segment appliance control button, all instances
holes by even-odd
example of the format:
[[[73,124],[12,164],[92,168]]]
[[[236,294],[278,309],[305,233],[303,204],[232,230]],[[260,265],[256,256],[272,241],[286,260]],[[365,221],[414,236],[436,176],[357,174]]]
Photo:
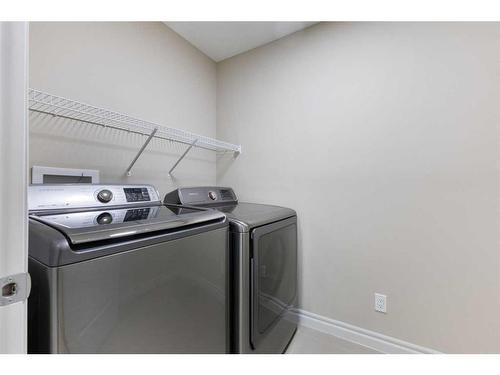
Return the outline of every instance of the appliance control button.
[[[97,196],[98,200],[103,203],[107,203],[112,200],[113,196],[112,192],[109,190],[105,189],[100,191],[99,192]]]
[[[110,224],[113,220],[112,216],[110,213],[106,212],[99,214],[96,220],[98,224],[102,225],[105,224]]]
[[[209,191],[208,195],[211,200],[216,200],[217,198],[217,196],[215,192],[213,191]]]

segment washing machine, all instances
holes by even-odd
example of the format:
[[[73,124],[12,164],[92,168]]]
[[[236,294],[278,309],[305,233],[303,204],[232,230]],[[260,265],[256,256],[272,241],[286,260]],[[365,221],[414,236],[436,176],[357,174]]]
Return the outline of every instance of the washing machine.
[[[219,211],[162,204],[156,189],[149,185],[34,185],[29,187],[29,271],[32,282],[32,290],[28,302],[28,353],[229,353],[228,237],[228,223],[224,214]]]
[[[229,235],[230,251],[230,297],[231,353],[283,353],[292,339],[297,327],[293,312],[297,301],[297,215],[293,209],[269,205],[239,202],[232,188],[220,187],[191,187],[178,189],[169,193],[165,197],[164,202],[170,204],[179,204],[185,207],[208,207],[216,209],[228,217],[230,225]]]

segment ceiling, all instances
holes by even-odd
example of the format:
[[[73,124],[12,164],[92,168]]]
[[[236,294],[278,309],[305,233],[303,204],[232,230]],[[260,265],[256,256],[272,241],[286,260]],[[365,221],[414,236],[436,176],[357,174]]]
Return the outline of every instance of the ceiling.
[[[163,22],[168,26],[215,61],[217,62],[265,44],[315,24],[317,22]]]

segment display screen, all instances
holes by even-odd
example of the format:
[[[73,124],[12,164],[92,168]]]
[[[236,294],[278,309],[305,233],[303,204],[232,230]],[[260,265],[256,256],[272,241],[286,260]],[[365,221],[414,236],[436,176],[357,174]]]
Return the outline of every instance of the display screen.
[[[146,201],[150,201],[149,193],[147,188],[124,188],[124,192],[126,197],[127,202],[135,202]]]

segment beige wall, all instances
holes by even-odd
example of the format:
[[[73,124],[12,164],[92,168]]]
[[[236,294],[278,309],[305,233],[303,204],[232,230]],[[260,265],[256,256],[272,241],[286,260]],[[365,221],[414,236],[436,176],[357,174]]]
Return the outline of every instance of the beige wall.
[[[233,186],[242,200],[279,204],[295,208],[299,215],[301,308],[316,313],[444,352],[500,352],[500,253],[498,243],[499,213],[500,33],[500,24],[468,24],[335,23],[319,25],[222,62],[217,67],[217,136],[243,145],[244,153],[233,162],[228,158],[219,159],[217,165],[217,184]],[[388,295],[388,314],[376,313],[373,308],[374,291]]]
[[[183,129],[214,137],[216,130],[216,64],[162,23],[96,23],[30,23],[30,87],[113,110],[123,112],[142,119]],[[157,186],[162,194],[179,185],[215,184],[215,156],[213,152],[198,149],[192,150],[176,169],[174,181],[168,177],[167,172],[187,146],[163,141],[154,140],[135,166],[131,177],[125,177],[124,172],[146,138],[93,125],[84,125],[66,120],[31,114],[30,155],[30,165],[96,169],[101,170],[101,182],[130,182],[151,183]]]

